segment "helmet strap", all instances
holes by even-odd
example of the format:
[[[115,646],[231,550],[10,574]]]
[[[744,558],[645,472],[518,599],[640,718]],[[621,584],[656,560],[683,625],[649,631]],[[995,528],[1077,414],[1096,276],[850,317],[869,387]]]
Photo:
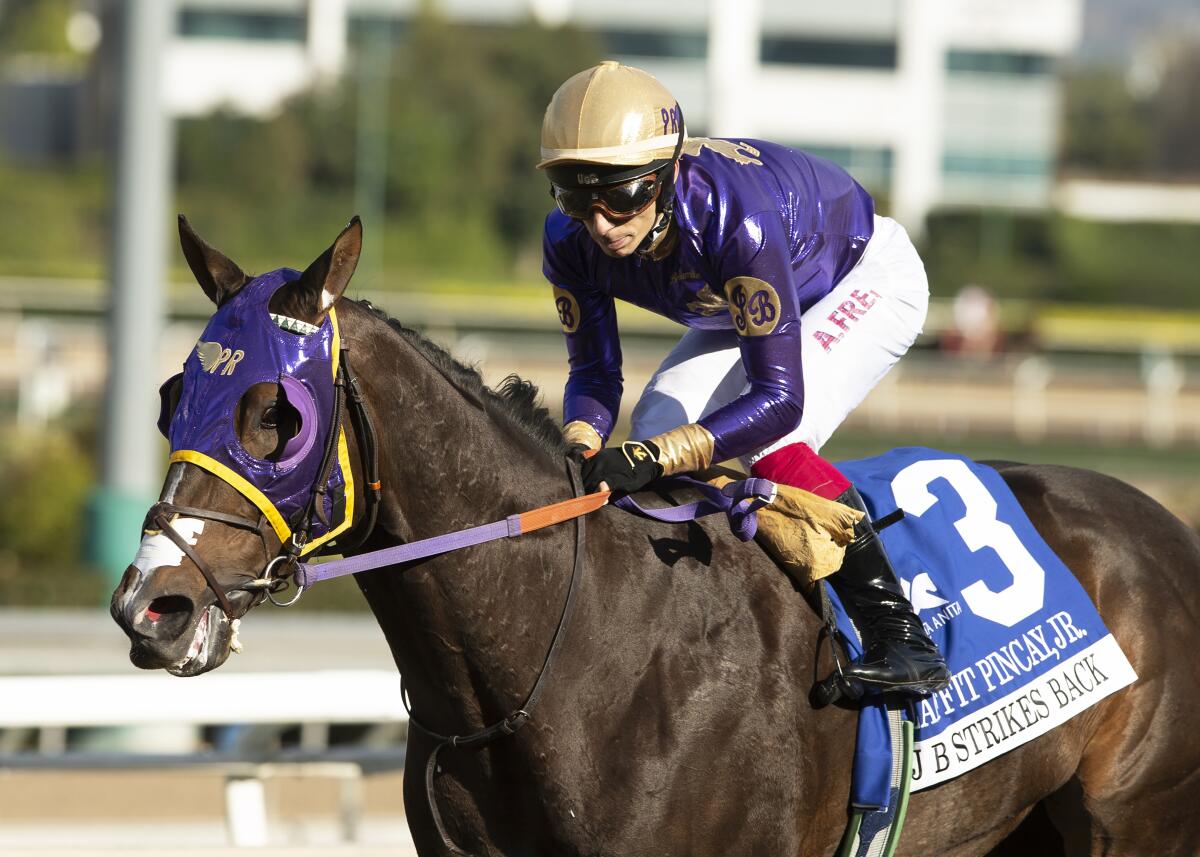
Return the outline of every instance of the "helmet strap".
[[[669,164],[662,168],[659,177],[661,188],[656,204],[659,215],[654,225],[635,250],[639,256],[654,258],[653,248],[668,229],[672,221],[673,206],[675,198],[674,187],[677,166],[679,162],[686,134],[686,130],[680,108],[676,102],[675,108],[679,124],[678,138]]]
[[[675,199],[674,188],[675,171],[678,160],[673,160],[671,164],[663,169],[670,172],[669,178],[663,176],[661,190],[655,204],[658,215],[654,225],[640,243],[635,251],[639,256],[654,258],[658,255],[654,251],[659,241],[670,226],[673,220],[672,214]]]
[[[655,251],[660,239],[669,228],[673,220],[673,198],[660,207],[658,217],[655,224],[639,244],[635,251],[640,256],[652,258],[659,258]]]

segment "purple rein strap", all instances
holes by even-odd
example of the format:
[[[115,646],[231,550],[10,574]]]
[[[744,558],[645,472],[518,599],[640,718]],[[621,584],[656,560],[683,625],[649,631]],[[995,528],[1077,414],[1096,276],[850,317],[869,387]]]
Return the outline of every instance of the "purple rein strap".
[[[755,536],[757,528],[756,511],[774,501],[777,487],[771,481],[760,478],[749,478],[729,483],[721,488],[686,476],[659,479],[654,485],[663,489],[688,488],[697,490],[704,499],[678,506],[663,508],[646,508],[638,504],[631,495],[625,495],[612,502],[618,508],[658,521],[673,523],[683,523],[719,512],[726,513],[732,534],[742,541],[749,541]]]
[[[321,581],[382,567],[402,564],[503,538],[516,537],[535,528],[565,521],[606,505],[608,493],[597,493],[527,513],[511,515],[503,520],[351,557],[315,564],[301,563],[296,573],[296,584],[307,588]],[[754,538],[757,526],[756,511],[774,500],[776,489],[772,482],[759,478],[750,478],[730,483],[721,488],[687,477],[670,477],[654,483],[662,489],[689,488],[699,491],[703,499],[677,506],[662,508],[644,508],[629,494],[612,501],[615,506],[643,517],[667,523],[683,523],[720,512],[727,514],[732,533],[742,542]],[[530,515],[558,510],[550,519],[530,524]]]

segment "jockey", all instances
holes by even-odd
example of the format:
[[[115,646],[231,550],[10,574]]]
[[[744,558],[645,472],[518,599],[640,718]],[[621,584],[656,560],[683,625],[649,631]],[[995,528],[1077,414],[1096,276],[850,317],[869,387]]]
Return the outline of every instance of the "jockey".
[[[583,465],[587,490],[637,491],[659,476],[700,470],[737,457],[753,474],[867,511],[859,492],[819,451],[832,432],[914,342],[927,315],[928,287],[923,265],[901,225],[875,214],[872,198],[845,172],[827,160],[760,140],[688,138],[679,106],[666,88],[645,71],[608,61],[569,78],[554,95],[544,116],[539,168],[546,171],[557,207],[545,220],[543,272],[552,285],[571,363],[564,402],[566,440],[599,451]],[[862,517],[839,572],[829,579],[864,638],[865,653],[845,673],[876,690],[928,693],[949,683],[946,664],[904,595],[870,519]],[[617,416],[623,385],[614,299],[631,302],[689,327],[651,379],[632,412],[631,442],[603,449]]]

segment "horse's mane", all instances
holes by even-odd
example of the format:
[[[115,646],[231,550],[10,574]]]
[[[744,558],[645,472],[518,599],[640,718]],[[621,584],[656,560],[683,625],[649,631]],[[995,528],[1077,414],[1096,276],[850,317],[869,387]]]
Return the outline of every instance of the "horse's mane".
[[[499,415],[525,431],[543,450],[559,458],[566,452],[561,428],[540,400],[540,393],[536,385],[514,374],[505,377],[497,390],[487,386],[477,368],[463,364],[442,347],[411,328],[407,327],[364,298],[356,303],[381,320],[419,352],[459,390],[481,404],[489,413]]]

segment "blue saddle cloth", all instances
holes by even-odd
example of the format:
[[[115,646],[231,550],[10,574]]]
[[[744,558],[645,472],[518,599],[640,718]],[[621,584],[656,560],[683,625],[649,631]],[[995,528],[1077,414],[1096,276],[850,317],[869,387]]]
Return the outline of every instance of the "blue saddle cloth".
[[[953,675],[951,686],[917,703],[911,790],[923,789],[955,777],[1042,734],[1137,679],[1135,673],[1080,584],[1039,535],[998,471],[956,455],[924,448],[900,448],[875,458],[839,463],[839,468],[859,488],[874,520],[903,508],[905,516],[880,534],[901,581],[927,631],[946,656]],[[890,782],[892,742],[882,698],[868,698],[860,718],[851,803],[858,809],[884,810],[895,794]],[[829,589],[845,644],[855,657],[862,652],[859,640],[836,595]]]

